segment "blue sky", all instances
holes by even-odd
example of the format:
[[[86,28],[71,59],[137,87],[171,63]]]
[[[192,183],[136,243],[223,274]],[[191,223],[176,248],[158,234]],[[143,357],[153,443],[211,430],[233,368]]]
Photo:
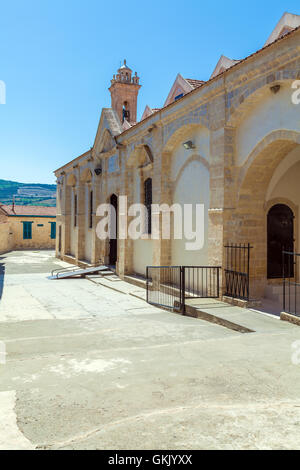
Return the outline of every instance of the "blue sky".
[[[102,107],[110,107],[110,95],[108,91],[110,80],[125,57],[128,64],[141,78],[142,87],[139,95],[138,114],[140,118],[146,104],[156,108],[162,105],[178,72],[187,78],[208,79],[221,54],[237,59],[243,58],[261,47],[284,12],[300,14],[299,0],[269,0],[248,2],[232,1],[203,2],[192,0],[188,2],[154,0],[147,2],[132,0],[104,2],[97,0],[13,0],[1,3],[0,30],[0,80],[5,81],[7,89],[7,104],[0,107],[0,178],[28,182],[52,183],[56,181],[52,171],[90,148],[93,143]]]

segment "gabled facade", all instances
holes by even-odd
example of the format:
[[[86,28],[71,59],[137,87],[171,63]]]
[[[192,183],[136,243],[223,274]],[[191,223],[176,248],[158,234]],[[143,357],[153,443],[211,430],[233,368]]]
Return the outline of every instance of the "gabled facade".
[[[159,111],[159,108],[151,108],[147,105],[142,115],[141,120],[141,121],[150,116],[156,112]]]
[[[234,60],[222,55],[219,60],[210,78],[212,79],[213,78],[222,73],[226,70],[230,68],[239,62],[239,60]]]
[[[181,76],[181,74],[178,74],[172,87],[164,104],[164,108],[165,107],[181,98],[188,93],[205,83],[204,81],[191,79],[186,79]]]
[[[270,35],[264,45],[265,46],[266,46],[290,32],[294,29],[300,26],[300,15],[290,14],[292,13],[285,12]]]
[[[299,185],[300,171],[300,106],[292,102],[293,84],[300,76],[300,28],[298,27],[245,59],[230,64],[225,57],[220,61],[209,81],[194,86],[178,74],[164,106],[155,113],[148,109],[140,122],[124,126],[117,109],[103,110],[93,149],[55,171],[58,182],[58,208],[57,221],[61,231],[61,239],[57,241],[57,256],[67,260],[110,263],[114,259],[112,251],[116,252],[116,270],[121,277],[129,273],[145,275],[146,265],[198,265],[225,266],[224,244],[233,243],[251,243],[251,296],[261,298],[270,284],[275,282],[270,273],[271,265],[270,250],[278,241],[275,234],[273,240],[268,230],[268,220],[275,215],[274,206],[286,206],[293,212],[293,249],[300,251]],[[186,250],[187,239],[152,239],[147,232],[141,239],[119,239],[116,246],[108,240],[103,241],[98,238],[95,230],[99,219],[95,209],[102,203],[115,202],[122,195],[128,196],[128,204],[145,202],[151,181],[153,204],[204,204],[204,245],[195,251]]]
[[[178,74],[171,88],[163,107],[165,107],[174,102],[180,99],[188,93],[204,84],[205,82],[201,80],[193,79],[186,79],[181,76],[181,74]],[[147,105],[141,117],[141,121],[150,116],[156,112],[160,110],[160,108],[151,108]]]

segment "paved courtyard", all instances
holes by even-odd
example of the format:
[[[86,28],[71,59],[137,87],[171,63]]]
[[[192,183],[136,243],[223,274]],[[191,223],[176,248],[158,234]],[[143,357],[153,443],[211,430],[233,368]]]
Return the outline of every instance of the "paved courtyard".
[[[105,281],[106,286],[85,279],[51,280],[46,279],[51,270],[67,265],[55,259],[53,252],[14,252],[0,257],[0,340],[4,342],[7,351],[6,364],[0,364],[0,449],[272,449],[300,449],[300,363],[300,355],[291,345],[300,338],[299,327],[262,315],[258,331],[245,334],[197,319],[178,315],[152,307],[136,296],[137,288],[123,282]],[[245,309],[245,315],[253,314]]]

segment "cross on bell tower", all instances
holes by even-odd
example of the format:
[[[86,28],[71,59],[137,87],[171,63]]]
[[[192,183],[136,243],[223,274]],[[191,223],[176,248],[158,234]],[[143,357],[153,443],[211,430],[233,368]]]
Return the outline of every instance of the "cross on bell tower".
[[[117,74],[113,76],[109,90],[111,94],[111,106],[117,113],[122,124],[125,120],[131,124],[136,123],[137,119],[137,98],[139,90],[142,87],[139,83],[139,78],[136,72],[132,77],[132,70],[127,65],[126,60],[124,60],[124,64],[118,69]]]

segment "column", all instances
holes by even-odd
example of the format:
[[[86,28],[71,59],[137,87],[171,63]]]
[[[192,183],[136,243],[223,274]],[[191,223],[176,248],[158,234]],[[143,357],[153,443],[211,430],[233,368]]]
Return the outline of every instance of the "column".
[[[85,209],[86,197],[86,183],[79,183],[76,188],[77,200],[77,233],[76,254],[75,252],[76,261],[85,260],[85,233],[86,213]]]

